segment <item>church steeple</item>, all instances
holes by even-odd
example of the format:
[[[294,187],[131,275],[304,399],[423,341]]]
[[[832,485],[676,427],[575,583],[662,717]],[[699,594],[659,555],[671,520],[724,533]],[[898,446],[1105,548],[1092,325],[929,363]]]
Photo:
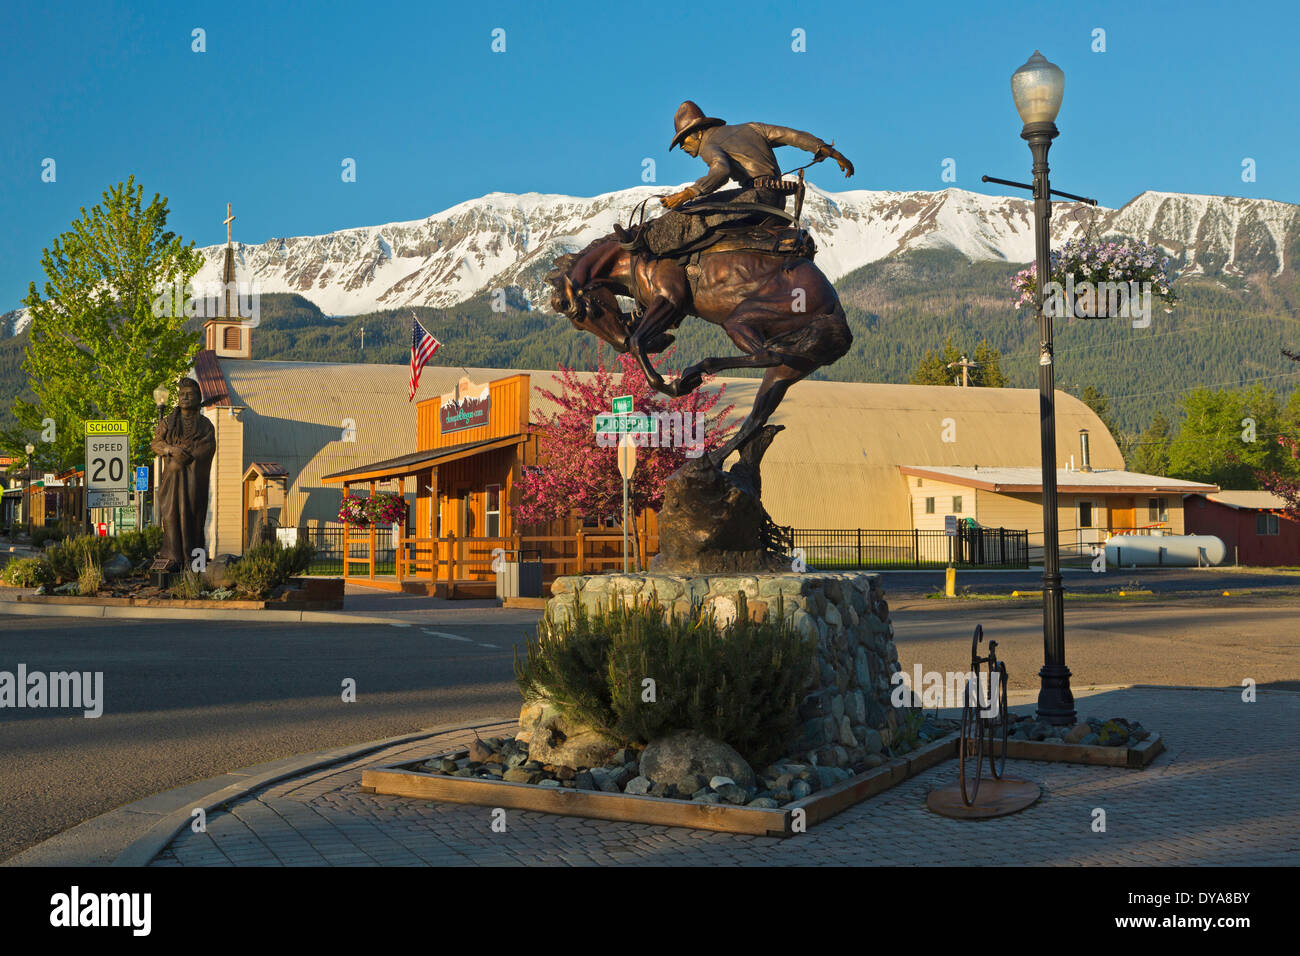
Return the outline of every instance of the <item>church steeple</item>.
[[[207,320],[204,327],[205,347],[214,350],[219,357],[234,358],[251,358],[251,326],[245,324],[240,313],[231,225],[235,219],[232,209],[232,203],[227,203],[227,217],[222,221],[227,229],[227,237],[222,274],[222,289],[218,301],[218,315]]]

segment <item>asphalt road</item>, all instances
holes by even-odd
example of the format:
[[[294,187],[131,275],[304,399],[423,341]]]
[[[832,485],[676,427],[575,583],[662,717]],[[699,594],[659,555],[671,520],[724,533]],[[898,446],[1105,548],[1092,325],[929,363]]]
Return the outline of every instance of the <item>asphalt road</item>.
[[[0,670],[14,671],[20,661],[31,671],[103,671],[104,716],[87,720],[80,711],[4,708],[0,719],[0,861],[66,828],[123,804],[192,781],[287,756],[369,741],[448,723],[498,717],[518,711],[519,693],[513,678],[513,647],[534,630],[538,612],[491,608],[441,611],[435,624],[398,627],[383,625],[283,625],[252,623],[162,622],[0,616]],[[343,679],[356,680],[356,703],[342,702]],[[426,633],[424,627],[464,640]]]
[[[1162,568],[1112,569],[1103,573],[1092,573],[1089,569],[1068,569],[1063,570],[1063,586],[1067,592],[1096,594],[1126,590],[1151,590],[1158,594],[1170,595],[1240,589],[1273,588],[1294,589],[1300,597],[1300,574],[1280,572],[1263,568]],[[1009,594],[1014,590],[1037,590],[1042,588],[1042,571],[1041,567],[1032,570],[998,571],[957,569],[957,587],[979,593]],[[880,572],[890,596],[919,597],[943,591],[945,571]]]
[[[519,698],[512,671],[513,647],[533,631],[538,612],[456,607],[411,613],[412,626],[184,623],[0,616],[0,669],[104,671],[105,715],[91,720],[69,711],[0,709],[0,860],[107,810],[173,787],[278,758],[392,736],[442,724],[495,718],[517,712]],[[1180,599],[1163,603],[1066,603],[1067,657],[1077,690],[1127,682],[1231,686],[1250,676],[1262,686],[1300,689],[1300,601],[1281,599]],[[1042,657],[1041,610],[1036,606],[904,599],[890,595],[900,660],[906,670],[965,670],[973,624],[982,623],[1009,667],[1013,695],[1033,694]],[[341,701],[343,679],[356,680],[357,702]]]

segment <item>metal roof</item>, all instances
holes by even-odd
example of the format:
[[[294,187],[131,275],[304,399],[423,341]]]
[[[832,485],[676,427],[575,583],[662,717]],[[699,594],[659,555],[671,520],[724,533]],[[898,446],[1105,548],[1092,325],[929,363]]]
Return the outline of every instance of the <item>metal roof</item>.
[[[763,499],[774,520],[789,526],[834,528],[911,528],[909,493],[898,466],[1014,466],[1037,461],[1040,451],[1038,390],[922,386],[805,380],[792,387],[770,423],[785,426],[763,459]],[[336,510],[339,487],[322,479],[414,453],[417,401],[452,391],[463,373],[478,383],[526,371],[531,377],[531,420],[557,408],[540,390],[557,391],[557,371],[426,365],[415,402],[406,400],[410,367],[403,365],[284,362],[224,358],[220,361],[232,404],[244,406],[244,462],[269,459],[282,463],[294,476],[286,503],[287,513],[319,515]],[[1090,431],[1092,464],[1101,469],[1124,468],[1118,447],[1096,415],[1078,399],[1057,391],[1057,459],[1063,467],[1079,452],[1078,430]],[[727,385],[720,405],[734,404],[736,420],[749,413],[760,379],[717,377],[710,386]],[[576,373],[583,380],[595,373]]]
[[[1224,490],[1205,495],[1208,500],[1236,509],[1247,510],[1284,510],[1287,504],[1282,497],[1271,492],[1260,490]]]
[[[1217,491],[1215,485],[1113,469],[1086,471],[1059,468],[1056,473],[1057,491],[1067,493],[1105,491],[1116,493],[1168,492],[1192,493]],[[994,492],[1008,493],[1023,492],[1042,492],[1042,470],[1036,466],[1010,467],[925,467],[902,464],[899,469],[901,474],[938,480]]]
[[[520,433],[515,435],[485,439],[479,441],[421,451],[355,467],[341,472],[323,476],[322,480],[328,483],[340,483],[346,480],[370,480],[414,474],[425,466],[454,460],[482,452],[510,446],[526,440],[527,434]]]

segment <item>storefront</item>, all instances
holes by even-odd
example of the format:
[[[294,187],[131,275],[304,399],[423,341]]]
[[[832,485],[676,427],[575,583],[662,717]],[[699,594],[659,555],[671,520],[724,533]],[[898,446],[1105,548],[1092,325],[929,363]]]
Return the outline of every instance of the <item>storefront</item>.
[[[615,568],[621,564],[622,529],[593,523],[576,516],[541,527],[523,527],[514,520],[519,501],[518,481],[524,469],[539,465],[537,426],[530,425],[531,376],[517,373],[482,385],[462,376],[454,391],[418,403],[416,452],[325,476],[323,483],[343,486],[344,497],[401,496],[408,504],[405,525],[346,524],[343,542],[345,578],[374,587],[424,591],[447,596],[488,596],[495,590],[494,563],[519,559],[542,560],[546,580],[559,574]],[[636,534],[642,563],[653,554],[657,528],[653,513],[641,516]]]

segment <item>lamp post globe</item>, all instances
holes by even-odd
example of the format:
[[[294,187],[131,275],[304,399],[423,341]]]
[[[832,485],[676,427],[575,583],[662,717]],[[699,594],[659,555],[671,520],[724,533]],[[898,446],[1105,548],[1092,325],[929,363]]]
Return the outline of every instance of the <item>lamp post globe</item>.
[[[1044,635],[1044,664],[1040,672],[1040,691],[1037,708],[1038,718],[1057,726],[1074,724],[1077,718],[1065,657],[1062,578],[1059,563],[1059,521],[1056,464],[1054,359],[1052,318],[1043,309],[1044,291],[1050,279],[1050,226],[1051,212],[1048,152],[1058,132],[1055,122],[1064,94],[1064,72],[1037,51],[1010,77],[1014,102],[1024,125],[1021,134],[1030,147],[1033,161],[1034,226],[1036,278],[1035,304],[1040,330],[1039,380],[1044,556],[1043,587]]]
[[[1059,113],[1064,91],[1064,73],[1060,68],[1046,59],[1039,51],[1035,50],[1032,56],[1014,72],[1011,78],[1012,92],[1016,107],[1024,124],[1053,123]]]
[[[24,504],[28,537],[30,539],[32,524],[32,517],[31,513],[32,507],[33,464],[32,458],[36,447],[31,443],[26,443],[25,448],[27,459],[27,479],[26,500]]]

